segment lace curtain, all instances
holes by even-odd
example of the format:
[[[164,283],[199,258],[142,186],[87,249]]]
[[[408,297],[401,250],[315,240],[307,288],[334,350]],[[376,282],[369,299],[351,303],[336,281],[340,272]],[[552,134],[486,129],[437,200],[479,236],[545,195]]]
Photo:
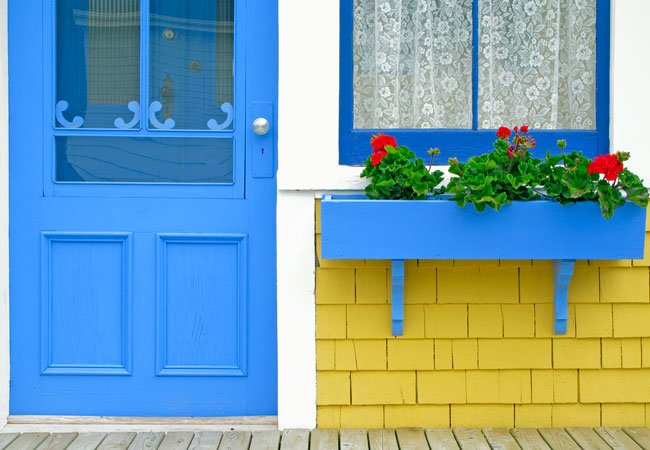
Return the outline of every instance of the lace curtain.
[[[595,0],[354,0],[354,128],[372,128],[472,128],[472,1],[479,1],[479,114],[478,123],[480,128],[527,123],[535,128],[562,129],[595,129],[596,10]]]

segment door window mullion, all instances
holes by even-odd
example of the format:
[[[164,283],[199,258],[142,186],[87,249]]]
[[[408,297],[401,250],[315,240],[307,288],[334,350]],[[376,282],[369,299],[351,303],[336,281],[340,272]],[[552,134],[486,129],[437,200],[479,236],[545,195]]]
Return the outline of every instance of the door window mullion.
[[[149,106],[150,102],[149,81],[150,60],[149,59],[150,35],[150,0],[141,0],[141,45],[140,50],[141,55],[140,62],[140,88],[141,104],[140,113],[142,128],[143,132],[147,130],[149,123]]]

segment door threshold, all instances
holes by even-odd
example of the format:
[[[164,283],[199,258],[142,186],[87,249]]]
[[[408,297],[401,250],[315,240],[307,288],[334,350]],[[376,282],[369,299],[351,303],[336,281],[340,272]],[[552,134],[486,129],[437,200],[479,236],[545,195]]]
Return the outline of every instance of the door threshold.
[[[179,431],[249,431],[278,430],[277,416],[223,417],[216,418],[170,417],[121,417],[99,416],[47,416],[25,415],[13,415],[8,417],[7,424],[1,431],[22,433],[29,432],[117,432],[128,431],[135,432],[156,431],[160,432]]]

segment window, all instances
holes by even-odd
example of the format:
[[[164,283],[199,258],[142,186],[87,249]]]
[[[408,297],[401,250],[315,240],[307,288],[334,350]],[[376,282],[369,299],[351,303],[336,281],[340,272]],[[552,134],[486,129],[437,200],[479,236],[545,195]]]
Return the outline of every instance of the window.
[[[342,0],[340,158],[342,164],[360,165],[367,158],[369,137],[378,131],[388,131],[424,158],[429,147],[440,147],[444,157],[464,158],[490,150],[496,127],[527,124],[536,130],[537,157],[555,149],[557,139],[567,138],[570,149],[581,150],[590,156],[609,152],[609,0]]]
[[[234,114],[235,94],[234,59],[234,0],[180,2],[176,0],[60,0],[56,2],[55,83],[55,104],[52,109],[54,136],[54,183],[132,183],[234,185],[236,172]]]

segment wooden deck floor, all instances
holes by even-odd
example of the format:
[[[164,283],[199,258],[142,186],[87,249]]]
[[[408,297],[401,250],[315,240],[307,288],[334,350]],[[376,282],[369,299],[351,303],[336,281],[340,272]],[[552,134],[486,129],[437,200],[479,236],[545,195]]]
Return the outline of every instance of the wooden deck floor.
[[[0,450],[216,450],[423,450],[638,450],[650,450],[650,430],[638,428],[575,428],[557,429],[433,429],[361,430],[300,430],[243,432],[239,431],[174,432],[68,433],[0,433]]]

